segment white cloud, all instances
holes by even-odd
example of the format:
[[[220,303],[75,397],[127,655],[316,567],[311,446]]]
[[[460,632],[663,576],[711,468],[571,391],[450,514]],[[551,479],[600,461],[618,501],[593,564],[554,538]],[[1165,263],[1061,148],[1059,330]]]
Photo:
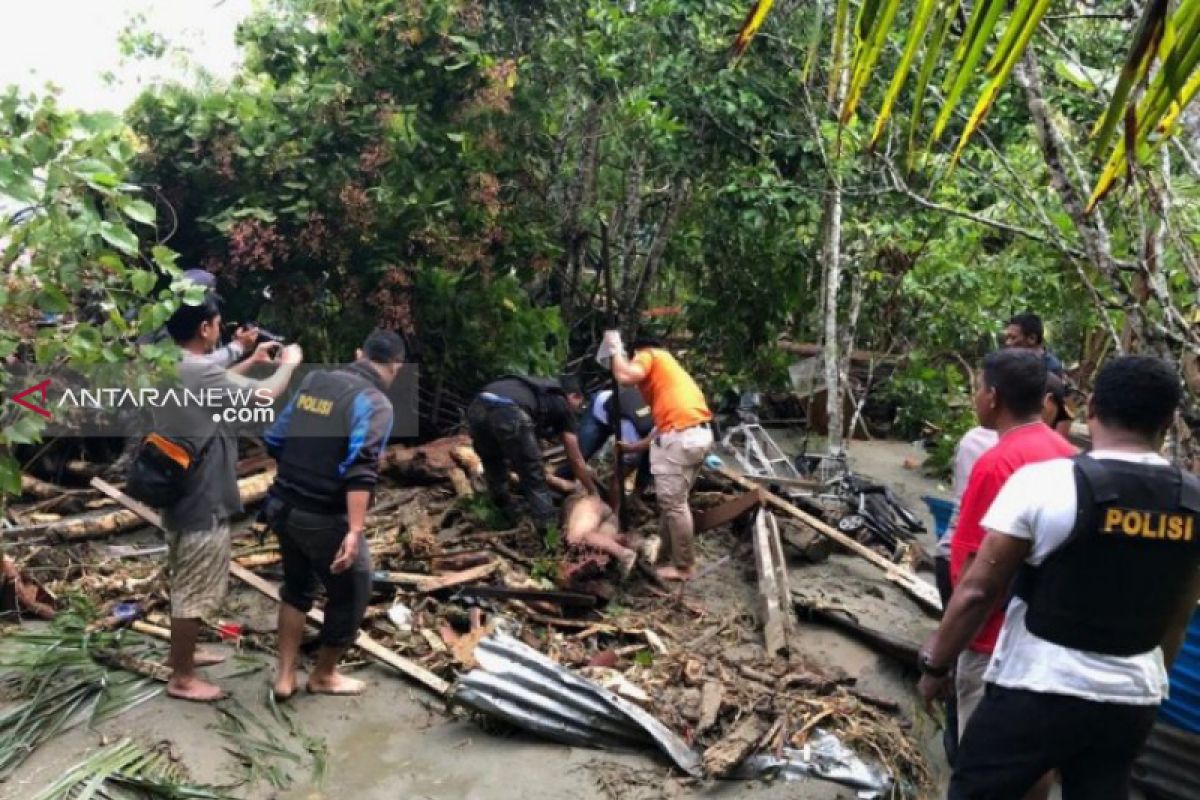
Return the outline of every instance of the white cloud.
[[[188,71],[181,59],[170,54],[160,60],[123,62],[118,43],[119,33],[137,13],[146,16],[145,28],[164,37],[170,45],[186,51],[188,61],[222,78],[231,75],[241,58],[233,40],[237,24],[250,13],[255,0],[0,0],[0,87],[15,84],[30,90],[39,90],[49,81],[61,87],[63,104],[87,109],[120,111],[145,87],[159,80],[186,78]],[[110,72],[117,77],[117,84],[106,84],[105,74]]]

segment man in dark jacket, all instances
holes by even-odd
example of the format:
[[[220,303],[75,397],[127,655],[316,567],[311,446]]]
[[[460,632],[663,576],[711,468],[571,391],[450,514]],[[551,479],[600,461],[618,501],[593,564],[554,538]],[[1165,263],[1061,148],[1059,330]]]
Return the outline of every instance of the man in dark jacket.
[[[354,640],[369,600],[371,580],[369,549],[363,538],[366,515],[379,474],[380,460],[393,426],[393,407],[385,394],[404,364],[405,342],[394,332],[376,331],[367,338],[355,362],[339,370],[311,372],[265,437],[268,448],[277,461],[277,473],[265,510],[266,519],[279,538],[284,574],[278,625],[279,661],[274,687],[276,699],[288,699],[296,690],[296,660],[307,613],[313,604],[318,581],[324,586],[327,596],[317,661],[306,686],[310,692],[339,695],[361,694],[364,684],[335,670],[340,656]]]
[[[521,490],[537,528],[542,532],[557,524],[557,513],[553,497],[546,482],[545,469],[539,439],[561,440],[573,474],[591,494],[599,492],[582,455],[577,437],[574,417],[581,407],[584,399],[576,379],[570,378],[560,380],[513,375],[500,378],[487,385],[473,400],[468,409],[468,423],[473,446],[483,464],[489,492],[494,502],[502,508],[510,504],[507,475],[510,466],[519,475]]]

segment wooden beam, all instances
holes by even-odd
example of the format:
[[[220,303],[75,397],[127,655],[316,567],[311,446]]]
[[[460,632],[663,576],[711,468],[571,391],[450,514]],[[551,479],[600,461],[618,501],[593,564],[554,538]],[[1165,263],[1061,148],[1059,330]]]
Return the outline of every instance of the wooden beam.
[[[376,659],[418,682],[440,695],[445,695],[450,687],[448,682],[413,662],[398,655],[360,631],[354,642],[356,646]],[[149,524],[164,530],[160,515],[112,486],[104,492]],[[229,568],[232,575],[256,590],[279,602],[278,588],[272,583],[251,572],[235,562],[231,562]],[[323,624],[324,616],[320,610],[312,609],[306,614],[309,621],[317,625]]]
[[[444,695],[449,691],[450,683],[413,662],[400,656],[360,631],[355,638],[354,645],[382,663],[387,665],[425,686],[437,694]],[[261,593],[277,601],[279,600],[278,590],[275,585],[235,563],[231,563],[230,570],[234,576]],[[324,622],[323,614],[320,610],[312,609],[307,614],[309,621],[318,626]]]
[[[936,614],[942,611],[941,601],[935,586],[924,581],[910,571],[893,563],[869,548],[769,491],[757,486],[752,482],[725,467],[718,467],[715,472],[735,484],[747,490],[755,489],[760,491],[765,502],[775,508],[795,518],[864,559],[881,570],[887,580],[899,586],[924,608]]]
[[[793,628],[788,616],[791,606],[790,592],[786,584],[786,576],[781,586],[781,573],[787,572],[780,562],[783,554],[778,543],[778,533],[772,529],[769,519],[771,513],[760,509],[755,517],[752,539],[755,562],[758,579],[758,595],[756,599],[756,612],[762,627],[767,657],[787,657],[790,651],[790,634]]]

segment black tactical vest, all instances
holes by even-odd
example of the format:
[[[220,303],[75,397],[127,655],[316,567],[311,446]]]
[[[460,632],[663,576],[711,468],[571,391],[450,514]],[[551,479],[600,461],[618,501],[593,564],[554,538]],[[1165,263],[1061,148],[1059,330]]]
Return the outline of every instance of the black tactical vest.
[[[620,418],[632,423],[638,435],[643,438],[649,435],[653,429],[654,423],[650,407],[636,387],[621,387],[617,396]],[[607,415],[611,420],[613,398],[611,394],[606,404]]]
[[[1130,656],[1149,652],[1159,645],[1200,563],[1200,479],[1175,467],[1096,459],[1083,455],[1073,458],[1078,507],[1075,526],[1067,542],[1037,567],[1025,566],[1015,593],[1029,605],[1025,625],[1037,637],[1074,649],[1117,656]]]
[[[549,422],[546,418],[546,412],[550,397],[555,396],[562,398],[565,406],[566,392],[559,381],[553,378],[534,377],[516,374],[505,375],[493,382],[489,386],[502,381],[516,381],[528,388],[533,397],[537,407],[529,410],[539,437],[545,439],[556,438],[561,432],[551,428]]]

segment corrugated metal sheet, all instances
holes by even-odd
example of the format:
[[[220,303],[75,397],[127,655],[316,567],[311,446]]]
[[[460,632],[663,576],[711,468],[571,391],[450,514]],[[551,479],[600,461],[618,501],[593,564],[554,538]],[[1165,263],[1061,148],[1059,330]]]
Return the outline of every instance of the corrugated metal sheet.
[[[1162,705],[1160,712],[1160,719],[1173,726],[1194,733],[1200,733],[1200,609],[1192,617],[1184,644],[1170,672],[1169,700]]]
[[[789,781],[809,777],[834,782],[860,790],[857,797],[865,799],[882,797],[892,790],[893,780],[886,770],[868,764],[833,734],[817,728],[805,748],[783,748],[780,758],[765,752],[753,755],[744,762],[735,773],[735,777],[750,779],[781,777]]]
[[[481,667],[461,677],[450,690],[450,702],[503,720],[515,726],[565,744],[613,749],[640,749],[648,746],[661,748],[684,773],[698,777],[702,775],[700,755],[678,736],[646,711],[598,685],[568,670],[532,648],[503,633],[496,633],[480,642],[473,655]]]
[[[1195,800],[1200,797],[1200,735],[1185,731],[1160,721],[1154,726],[1143,750],[1135,763],[1132,776],[1135,783],[1163,800]]]

